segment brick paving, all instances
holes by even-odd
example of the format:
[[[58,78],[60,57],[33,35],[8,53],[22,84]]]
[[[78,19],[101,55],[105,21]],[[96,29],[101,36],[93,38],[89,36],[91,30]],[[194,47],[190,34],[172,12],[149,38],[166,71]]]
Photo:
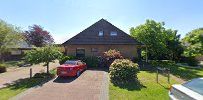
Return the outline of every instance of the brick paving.
[[[35,87],[28,90],[20,94],[13,98],[13,99],[18,100],[108,100],[108,78],[107,72],[99,70],[87,70],[81,74],[78,78],[69,78],[71,77],[63,78],[57,78],[50,81],[46,83],[41,86]]]

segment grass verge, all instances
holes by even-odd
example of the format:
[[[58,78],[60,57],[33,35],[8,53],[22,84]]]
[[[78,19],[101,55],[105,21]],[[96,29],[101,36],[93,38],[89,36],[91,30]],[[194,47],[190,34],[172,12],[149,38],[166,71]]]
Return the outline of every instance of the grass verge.
[[[168,90],[170,86],[171,85],[167,83],[167,77],[163,76],[164,75],[159,75],[159,83],[156,82],[156,73],[145,71],[140,71],[140,73],[138,73],[138,78],[142,87],[131,84],[124,86],[125,88],[121,88],[116,86],[114,86],[111,82],[109,85],[110,100],[158,100],[156,99],[163,100],[167,100],[169,99],[168,94]],[[171,84],[179,83],[179,82],[172,78],[171,80]],[[125,87],[129,87],[130,88],[127,88]],[[132,88],[133,87],[135,88]]]

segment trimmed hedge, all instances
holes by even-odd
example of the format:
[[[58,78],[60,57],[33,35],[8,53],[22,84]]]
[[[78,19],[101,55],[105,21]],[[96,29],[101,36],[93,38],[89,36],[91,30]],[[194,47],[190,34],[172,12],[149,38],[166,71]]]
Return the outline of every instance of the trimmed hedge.
[[[112,82],[112,83],[117,84],[123,84],[134,81],[137,81],[137,73],[139,72],[138,68],[138,64],[134,63],[131,61],[127,59],[116,59],[110,66],[110,78]]]

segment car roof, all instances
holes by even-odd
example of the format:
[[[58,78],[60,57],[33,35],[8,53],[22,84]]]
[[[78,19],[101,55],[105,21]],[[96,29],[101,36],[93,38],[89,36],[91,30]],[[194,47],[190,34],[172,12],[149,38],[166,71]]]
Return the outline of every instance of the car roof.
[[[202,87],[203,82],[203,78],[196,78],[194,79],[193,79],[183,84],[183,86],[184,86],[202,95],[203,95],[203,85]]]

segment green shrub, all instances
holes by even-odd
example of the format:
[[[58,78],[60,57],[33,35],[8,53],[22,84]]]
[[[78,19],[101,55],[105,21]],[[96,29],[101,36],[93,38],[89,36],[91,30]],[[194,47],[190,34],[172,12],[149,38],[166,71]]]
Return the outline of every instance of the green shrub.
[[[0,73],[3,73],[7,71],[6,69],[6,65],[4,64],[0,64]]]
[[[133,57],[132,60],[134,63],[137,63],[141,60],[137,57]]]
[[[186,57],[186,63],[191,66],[197,66],[198,65],[198,61],[196,60],[194,56],[190,56],[192,57]]]
[[[137,80],[137,74],[139,70],[138,69],[138,64],[134,63],[131,61],[127,59],[116,59],[110,66],[110,78],[112,82],[112,83],[117,84],[123,84],[133,81]]]
[[[84,57],[86,58],[82,58],[82,61],[86,63],[88,67],[98,67],[98,61],[99,63],[98,57]]]
[[[193,56],[188,57],[182,56],[180,61],[182,62],[180,63],[186,63],[190,66],[197,66],[198,64],[199,63],[197,59],[196,60],[194,56]]]
[[[68,60],[72,60],[77,58],[74,56],[62,56],[59,60],[60,65],[61,64],[63,64]]]
[[[174,65],[175,65],[175,61],[167,60],[163,60],[159,61],[157,60],[153,60],[149,62],[152,66],[152,67],[156,67],[169,68]]]

